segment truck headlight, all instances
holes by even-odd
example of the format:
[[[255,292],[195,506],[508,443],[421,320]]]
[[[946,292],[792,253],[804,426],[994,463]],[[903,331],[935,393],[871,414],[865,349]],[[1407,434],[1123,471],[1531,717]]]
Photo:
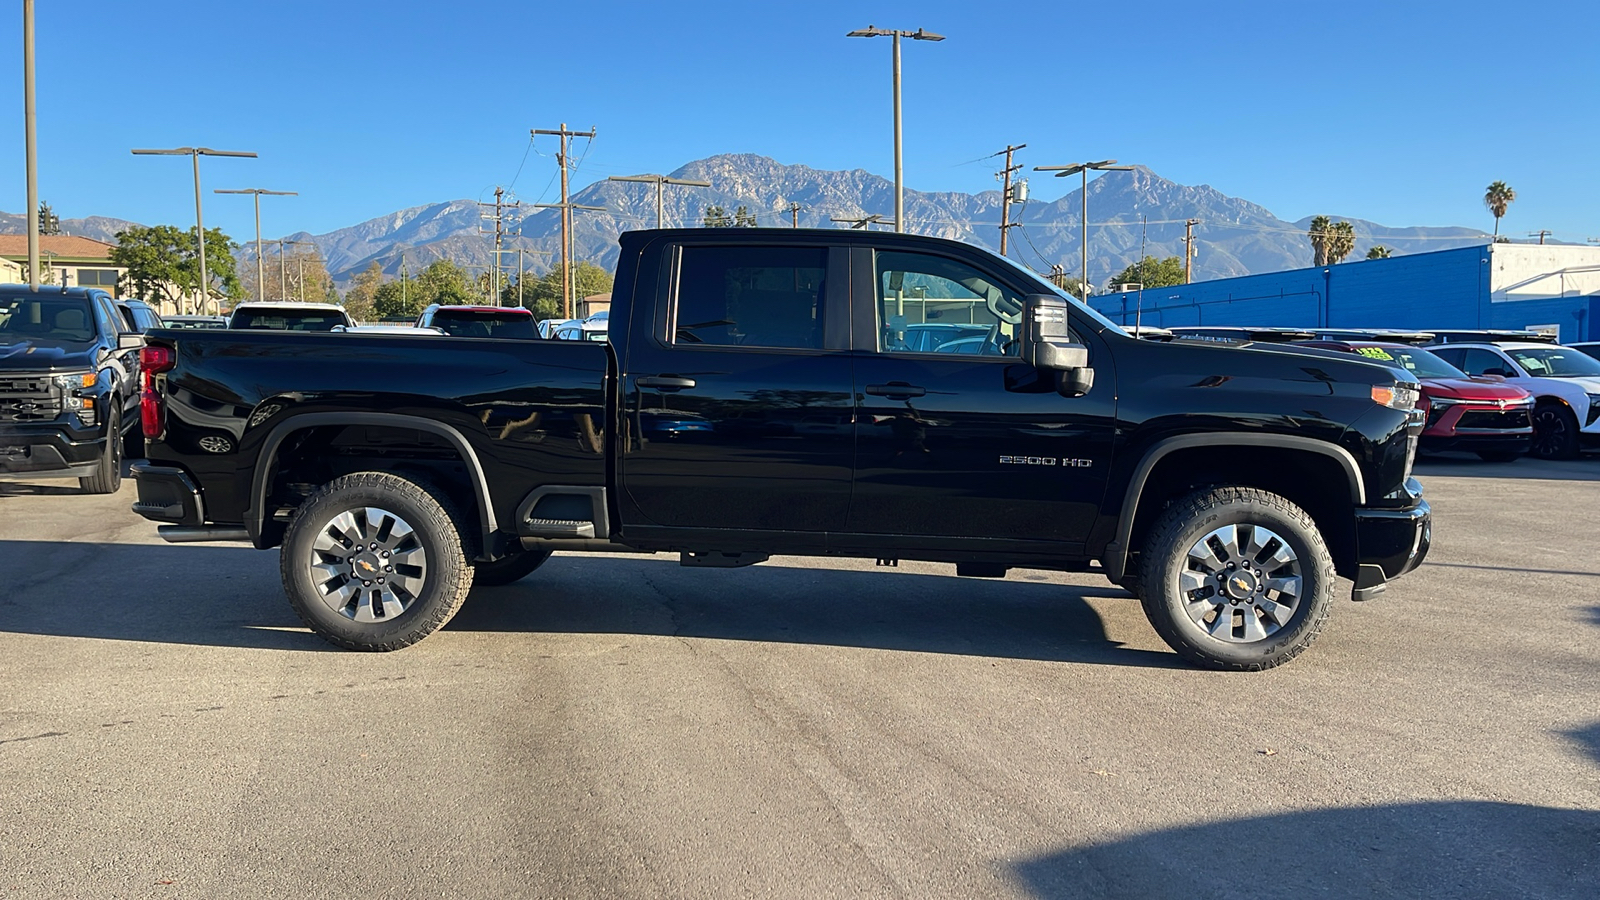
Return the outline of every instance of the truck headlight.
[[[56,386],[64,390],[70,390],[94,387],[97,382],[97,373],[93,371],[65,373],[54,375],[52,380]]]
[[[1396,410],[1408,411],[1415,408],[1420,395],[1419,388],[1415,383],[1405,382],[1398,382],[1391,385],[1375,385],[1371,387],[1371,396],[1374,402]]]

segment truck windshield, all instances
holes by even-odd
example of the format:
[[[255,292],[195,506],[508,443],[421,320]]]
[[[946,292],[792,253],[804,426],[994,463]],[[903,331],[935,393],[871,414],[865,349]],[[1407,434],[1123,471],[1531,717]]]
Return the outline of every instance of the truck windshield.
[[[0,298],[0,342],[16,341],[20,339],[39,340],[70,344],[83,344],[94,340],[94,319],[87,299],[79,297],[55,296]]]
[[[1073,295],[1065,291],[1039,275],[1009,260],[1004,260],[1012,269],[1026,276],[1030,283],[1041,288],[1041,292],[1053,294],[1064,298],[1100,325],[1122,335],[1131,337],[1122,327],[1097,311]]]
[[[537,337],[533,316],[526,313],[466,310],[438,310],[429,323],[450,335],[465,337],[532,340]]]
[[[1360,346],[1355,348],[1354,352],[1362,356],[1402,368],[1419,378],[1466,378],[1466,374],[1432,353],[1418,348]]]
[[[348,321],[342,313],[329,310],[314,310],[263,309],[259,310],[241,310],[234,313],[228,325],[233,329],[251,329],[320,332],[330,331],[336,326],[347,325]]]
[[[1600,376],[1600,362],[1580,351],[1564,347],[1555,346],[1546,348],[1509,348],[1505,351],[1533,377],[1589,377]]]

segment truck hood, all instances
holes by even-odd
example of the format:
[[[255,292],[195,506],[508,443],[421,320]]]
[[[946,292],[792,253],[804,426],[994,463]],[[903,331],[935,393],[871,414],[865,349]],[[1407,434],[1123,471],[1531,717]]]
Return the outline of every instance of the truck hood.
[[[97,364],[97,347],[92,344],[69,343],[42,338],[25,338],[18,340],[11,336],[0,337],[0,373],[26,371],[93,369]]]
[[[1525,400],[1530,396],[1528,392],[1517,386],[1497,381],[1473,378],[1423,378],[1422,383],[1424,394],[1431,397],[1441,397],[1453,399],[1489,401],[1493,402]]]
[[[1314,347],[1308,347],[1291,343],[1212,341],[1185,341],[1181,340],[1159,345],[1167,347],[1199,348],[1213,352],[1236,352],[1242,350],[1257,353],[1304,359],[1315,359],[1329,366],[1350,367],[1354,370],[1375,372],[1374,384],[1386,381],[1411,381],[1415,379],[1403,370],[1393,368],[1381,362],[1346,352]]]

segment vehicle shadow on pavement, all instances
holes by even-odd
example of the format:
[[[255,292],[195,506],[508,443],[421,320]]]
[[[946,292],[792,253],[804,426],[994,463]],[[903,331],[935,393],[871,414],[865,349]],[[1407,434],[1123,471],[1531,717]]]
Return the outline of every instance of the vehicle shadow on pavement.
[[[1582,747],[1596,765],[1600,767],[1600,721],[1585,728],[1566,733]],[[1597,847],[1597,853],[1600,853],[1600,847]]]
[[[1431,476],[1584,481],[1600,481],[1600,458],[1586,456],[1571,460],[1544,460],[1532,457],[1524,457],[1511,462],[1485,462],[1469,454],[1442,455],[1418,457],[1413,472],[1426,485],[1426,479]]]
[[[1202,897],[1323,896],[1344,898],[1437,897],[1462,898],[1538,897],[1547,900],[1593,898],[1600,887],[1599,812],[1491,802],[1421,802],[1358,808],[1335,808],[1194,825],[1142,834],[1011,864],[1020,882],[1038,898],[1133,898],[1155,900]]]
[[[557,555],[534,574],[511,586],[477,589],[446,629],[468,631],[632,634],[849,647],[1132,666],[1182,668],[1174,654],[1125,647],[1109,637],[1102,619],[1084,598],[1108,597],[1137,606],[1137,601],[1118,589],[1041,583],[920,574],[809,568],[771,564],[717,571],[682,568],[674,559],[569,557]]]
[[[304,629],[282,593],[275,555],[239,545],[140,545],[0,540],[0,634],[27,634],[281,650],[332,651],[336,649]]]
[[[51,496],[82,495],[82,491],[77,486],[68,486],[64,483],[50,484],[40,484],[17,482],[0,482],[0,499],[15,496]]]

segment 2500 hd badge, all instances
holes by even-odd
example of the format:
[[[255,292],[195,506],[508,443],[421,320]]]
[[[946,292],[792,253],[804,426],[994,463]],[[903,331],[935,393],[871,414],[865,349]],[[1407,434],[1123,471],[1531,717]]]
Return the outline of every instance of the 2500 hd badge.
[[[1091,459],[1063,459],[1043,457],[1000,455],[999,464],[1045,466],[1057,466],[1081,468],[1091,467],[1093,463]]]

